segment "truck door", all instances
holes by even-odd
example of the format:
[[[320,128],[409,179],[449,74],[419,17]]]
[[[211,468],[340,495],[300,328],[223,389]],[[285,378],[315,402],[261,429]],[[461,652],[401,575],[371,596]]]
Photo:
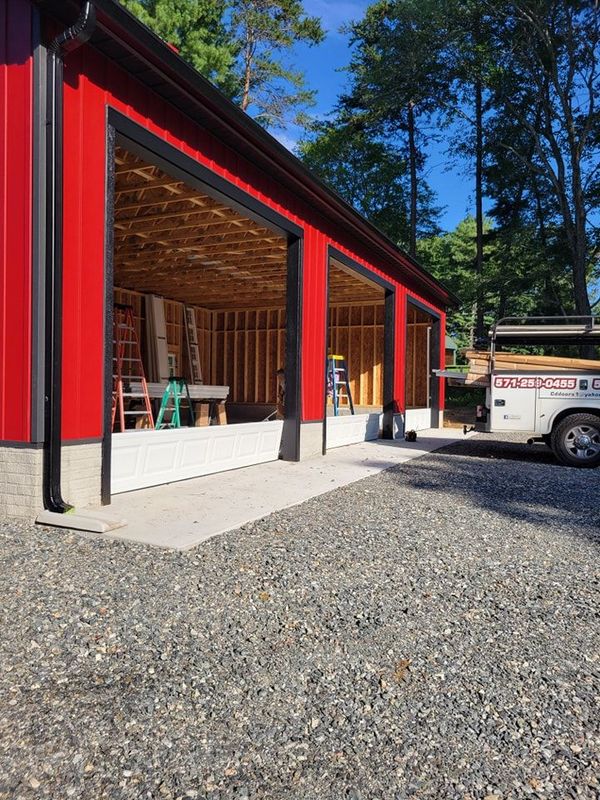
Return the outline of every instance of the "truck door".
[[[520,374],[514,375],[502,373],[492,375],[491,388],[490,427],[491,431],[517,431],[534,432],[536,428],[536,376],[528,376]]]

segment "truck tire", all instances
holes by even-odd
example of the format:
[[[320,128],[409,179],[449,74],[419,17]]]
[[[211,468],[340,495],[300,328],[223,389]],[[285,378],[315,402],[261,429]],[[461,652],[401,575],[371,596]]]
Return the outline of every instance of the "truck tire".
[[[564,464],[576,467],[595,467],[600,465],[600,417],[590,414],[581,413],[570,415],[559,422],[552,431],[552,449],[556,457]]]

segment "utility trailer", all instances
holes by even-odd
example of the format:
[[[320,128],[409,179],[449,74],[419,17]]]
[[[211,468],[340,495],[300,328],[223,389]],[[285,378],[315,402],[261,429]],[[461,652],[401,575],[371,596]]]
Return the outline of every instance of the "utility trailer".
[[[546,443],[563,464],[578,467],[594,467],[600,465],[600,360],[517,355],[503,351],[502,346],[547,345],[600,345],[600,318],[589,317],[555,318],[534,317],[522,318],[511,317],[500,320],[490,330],[490,351],[483,353],[467,353],[470,363],[470,372],[459,375],[453,371],[438,370],[437,374],[473,387],[486,387],[486,398],[484,406],[478,406],[474,429],[487,432],[520,432],[532,434],[528,439],[529,444],[538,441]]]

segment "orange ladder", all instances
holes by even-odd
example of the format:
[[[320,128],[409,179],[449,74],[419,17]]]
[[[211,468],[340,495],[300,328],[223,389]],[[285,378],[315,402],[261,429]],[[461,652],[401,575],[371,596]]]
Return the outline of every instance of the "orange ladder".
[[[154,428],[154,422],[148,389],[144,371],[139,342],[134,322],[133,308],[127,305],[115,304],[114,309],[114,336],[113,340],[114,350],[113,362],[114,366],[113,379],[112,428],[114,429],[117,412],[119,412],[120,431],[126,431],[125,416],[136,416],[146,423],[145,427]],[[128,400],[134,398],[143,399],[143,408],[135,410],[126,410],[125,406]],[[139,383],[142,391],[132,391],[131,382]]]

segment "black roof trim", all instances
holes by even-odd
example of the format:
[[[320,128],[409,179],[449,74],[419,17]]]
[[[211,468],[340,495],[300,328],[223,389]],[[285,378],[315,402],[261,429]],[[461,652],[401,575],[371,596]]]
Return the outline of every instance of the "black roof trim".
[[[390,262],[409,277],[418,289],[434,297],[446,306],[457,306],[460,302],[455,295],[334,191],[318,178],[294,155],[253,119],[239,108],[155,34],[115,0],[93,0],[97,13],[97,27],[90,44],[118,63],[140,81],[207,129],[217,132],[221,141],[245,155],[281,183],[285,184],[336,224],[341,225],[353,235],[377,250],[379,257]],[[35,0],[40,7],[65,24],[70,24],[80,11],[80,3],[69,0]]]

